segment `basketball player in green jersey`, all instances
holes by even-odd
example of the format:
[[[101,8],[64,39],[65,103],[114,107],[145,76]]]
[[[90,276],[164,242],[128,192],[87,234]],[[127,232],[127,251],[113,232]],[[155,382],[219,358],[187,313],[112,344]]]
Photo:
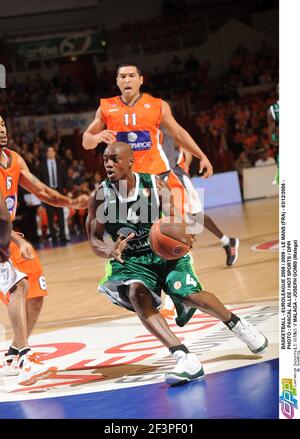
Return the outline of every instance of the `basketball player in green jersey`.
[[[170,329],[166,321],[159,310],[161,288],[183,307],[197,308],[221,320],[238,338],[244,342],[253,353],[260,353],[269,345],[266,337],[254,328],[251,324],[232,313],[211,293],[204,291],[193,269],[190,255],[169,261],[161,258],[152,251],[149,244],[148,236],[152,223],[161,215],[162,197],[167,216],[174,214],[172,199],[166,200],[166,191],[169,193],[166,183],[155,175],[134,173],[132,169],[134,161],[132,147],[121,142],[114,142],[105,149],[103,156],[107,177],[99,188],[90,195],[89,212],[87,219],[87,231],[92,250],[99,257],[109,259],[106,276],[100,283],[99,291],[107,295],[113,303],[136,312],[142,323],[170,352],[176,361],[176,367],[166,374],[166,382],[172,386],[203,378],[204,370],[197,356],[189,351]],[[105,231],[111,236],[113,242],[104,242]],[[176,321],[182,327],[186,322],[180,321],[180,314]]]
[[[269,107],[268,114],[269,141],[271,145],[271,143],[279,144],[279,85],[278,83],[276,88],[277,98],[277,102],[273,104]],[[276,160],[277,162],[277,171],[275,176],[274,183],[275,184],[279,185],[279,153]]]

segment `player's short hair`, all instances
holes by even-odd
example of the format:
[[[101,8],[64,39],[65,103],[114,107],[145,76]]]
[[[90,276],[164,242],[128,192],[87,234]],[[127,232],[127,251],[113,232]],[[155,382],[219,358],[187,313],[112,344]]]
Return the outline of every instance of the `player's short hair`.
[[[143,74],[141,69],[139,65],[133,62],[126,62],[118,65],[116,69],[116,75],[117,77],[119,73],[119,69],[123,67],[127,67],[131,66],[135,67],[139,75],[140,76],[144,75]]]

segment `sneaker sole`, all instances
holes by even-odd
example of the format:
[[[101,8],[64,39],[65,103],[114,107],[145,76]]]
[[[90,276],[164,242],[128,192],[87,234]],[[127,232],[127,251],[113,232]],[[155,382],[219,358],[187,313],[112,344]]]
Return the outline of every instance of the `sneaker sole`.
[[[194,378],[182,377],[178,375],[172,374],[170,374],[166,377],[165,382],[171,386],[176,386],[184,384],[195,381],[200,381],[204,379],[205,378],[205,374],[203,370],[203,373],[199,376]]]
[[[46,370],[36,375],[34,375],[27,379],[18,383],[19,385],[28,386],[35,384],[38,380],[47,378],[51,375],[56,374],[56,373],[58,369],[57,367],[51,367]]]
[[[7,372],[9,371],[5,372],[4,370],[4,375],[8,377],[9,376],[17,376],[19,375],[19,371],[11,372]]]
[[[261,353],[267,349],[268,345],[268,340],[269,339],[265,338],[265,341],[263,345],[259,348],[255,350],[253,350],[250,348],[248,349],[250,349],[252,353],[256,354]]]
[[[235,257],[232,263],[227,263],[227,266],[231,266],[235,264],[238,258],[238,252],[239,244],[239,240],[240,239],[236,238],[236,246],[235,244],[236,252]]]

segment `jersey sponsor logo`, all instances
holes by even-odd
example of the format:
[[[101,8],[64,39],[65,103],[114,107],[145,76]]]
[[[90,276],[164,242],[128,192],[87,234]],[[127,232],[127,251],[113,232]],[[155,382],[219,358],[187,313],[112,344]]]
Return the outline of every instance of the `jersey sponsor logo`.
[[[177,290],[181,288],[182,286],[181,282],[180,281],[176,281],[174,284],[174,288]]]
[[[107,111],[111,112],[115,112],[120,110],[117,108],[113,108],[115,109],[110,109]]]
[[[135,142],[137,140],[138,136],[135,132],[129,132],[128,135],[128,140],[131,142]]]
[[[117,141],[124,142],[128,144],[132,147],[133,151],[137,151],[148,150],[150,149],[152,144],[150,135],[149,131],[132,131],[128,132],[118,132],[117,135]]]
[[[11,195],[11,196],[6,197],[6,205],[8,210],[10,214],[12,214],[16,203],[16,197],[15,195]]]
[[[149,109],[151,108],[151,105],[147,103],[145,103],[144,106],[144,108]]]

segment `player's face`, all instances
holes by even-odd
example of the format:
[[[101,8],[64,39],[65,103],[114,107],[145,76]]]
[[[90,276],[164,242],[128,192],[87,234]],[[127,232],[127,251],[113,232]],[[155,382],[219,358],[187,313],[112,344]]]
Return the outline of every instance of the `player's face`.
[[[121,151],[117,149],[111,149],[107,147],[103,155],[103,160],[108,179],[113,182],[116,182],[122,179],[126,179],[127,176],[131,167],[132,163],[131,159],[125,151]]]
[[[118,72],[117,80],[117,84],[120,90],[123,97],[125,98],[129,98],[133,97],[138,94],[141,86],[143,82],[143,76],[140,76],[135,66],[128,66],[124,67],[121,67]]]
[[[0,146],[5,146],[7,143],[7,132],[6,128],[5,123],[2,117],[0,115]]]

